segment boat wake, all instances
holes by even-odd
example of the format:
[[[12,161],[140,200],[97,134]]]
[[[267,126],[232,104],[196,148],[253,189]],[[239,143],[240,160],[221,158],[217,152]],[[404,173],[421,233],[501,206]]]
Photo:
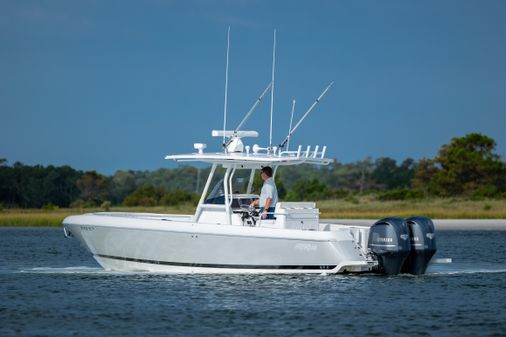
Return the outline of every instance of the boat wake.
[[[454,263],[450,264],[438,265],[439,264],[430,265],[427,270],[427,274],[436,275],[447,275],[464,274],[487,273],[506,273],[506,265],[501,264],[475,263]]]
[[[100,267],[77,266],[73,267],[37,267],[17,270],[21,273],[48,274],[71,274],[94,275],[156,275],[167,275],[171,273],[163,272],[154,272],[141,270],[135,271],[117,271],[105,270]]]
[[[99,267],[78,266],[74,267],[63,267],[59,268],[53,267],[38,267],[20,270],[19,272],[24,273],[30,273],[53,274],[103,274],[105,273],[110,274],[111,272],[106,271]]]

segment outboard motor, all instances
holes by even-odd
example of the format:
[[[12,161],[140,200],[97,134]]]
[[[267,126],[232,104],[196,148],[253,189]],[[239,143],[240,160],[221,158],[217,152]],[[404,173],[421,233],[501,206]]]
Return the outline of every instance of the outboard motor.
[[[414,217],[406,219],[406,221],[410,235],[411,251],[402,268],[402,272],[418,275],[424,274],[431,259],[437,250],[435,236],[434,225],[431,219],[426,217]]]
[[[390,275],[394,275],[399,273],[406,259],[410,253],[411,248],[410,244],[408,227],[404,219],[391,217],[382,219],[373,224],[370,230],[368,242],[368,246],[372,252],[376,255],[380,271]]]

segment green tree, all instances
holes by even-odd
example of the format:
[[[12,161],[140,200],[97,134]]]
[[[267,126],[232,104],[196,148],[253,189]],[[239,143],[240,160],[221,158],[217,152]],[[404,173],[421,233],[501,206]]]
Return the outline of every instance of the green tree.
[[[87,202],[91,202],[97,205],[104,201],[107,197],[108,187],[107,185],[108,181],[106,177],[100,174],[95,171],[87,171],[76,181],[76,185],[80,192],[80,198]]]
[[[132,193],[127,196],[123,201],[123,205],[128,206],[156,206],[160,204],[161,199],[168,191],[163,187],[156,187],[152,185],[146,185],[138,188]]]
[[[130,194],[136,190],[136,177],[134,171],[124,171],[118,170],[110,179],[109,190],[110,198],[113,204],[121,204],[126,196]]]
[[[75,185],[76,181],[82,173],[73,169],[68,166],[56,167],[51,165],[46,167],[40,165],[30,166],[17,162],[12,167],[5,165],[0,167],[0,200],[7,205],[15,207],[33,207],[38,208],[48,204],[52,204],[59,207],[68,207],[79,192]]]
[[[442,146],[434,160],[434,167],[427,166],[428,172],[432,172],[429,185],[430,190],[441,196],[472,195],[479,194],[489,196],[495,196],[499,191],[501,178],[504,173],[504,164],[498,155],[494,153],[496,142],[490,137],[477,133],[472,133],[461,137],[453,138],[450,143]]]
[[[186,203],[191,202],[195,204],[195,205],[198,203],[199,197],[197,194],[190,193],[185,191],[177,190],[172,192],[167,192],[160,198],[158,203],[161,205],[168,206],[176,206],[182,203]]]
[[[339,190],[342,191],[356,191],[356,181],[360,175],[360,171],[354,163],[350,164],[345,164],[338,162],[330,164],[329,173],[329,177],[327,181],[328,186],[335,191]]]
[[[403,187],[407,188],[411,187],[411,182],[414,177],[416,167],[416,163],[414,159],[410,158],[406,158],[397,169],[396,172],[397,185],[393,188]]]
[[[374,169],[374,165],[371,158],[367,156],[367,158],[361,161],[357,161],[355,165],[355,179],[356,188],[360,194],[373,188],[377,188],[376,184],[372,178],[372,173]]]
[[[427,194],[436,194],[436,189],[433,185],[433,181],[434,177],[439,171],[434,160],[432,159],[423,158],[419,160],[416,166],[413,179],[411,184],[415,190],[419,190],[424,192]]]
[[[375,167],[371,175],[373,180],[378,184],[388,190],[400,188],[406,188],[411,186],[411,181],[414,176],[414,160],[410,158],[406,159],[398,167],[396,160],[386,157],[380,157],[375,162]]]
[[[16,176],[13,168],[5,165],[0,165],[0,201],[5,205],[12,206],[19,205],[20,198],[17,192],[16,183]]]
[[[332,194],[327,185],[320,181],[316,179],[309,180],[304,180],[297,182],[291,190],[287,192],[286,199],[287,201],[316,200],[320,200],[329,198]]]

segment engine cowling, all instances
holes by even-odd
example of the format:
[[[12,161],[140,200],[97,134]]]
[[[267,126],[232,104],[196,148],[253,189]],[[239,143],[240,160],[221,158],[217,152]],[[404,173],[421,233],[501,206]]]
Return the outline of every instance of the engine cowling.
[[[414,217],[406,219],[406,221],[410,235],[411,251],[402,268],[401,272],[417,275],[424,274],[431,259],[437,250],[436,245],[436,241],[434,225],[431,219],[426,217]]]
[[[401,218],[389,217],[380,220],[373,224],[370,230],[368,242],[368,247],[377,258],[378,262],[379,272],[385,273],[389,275],[399,274],[404,263],[411,251],[409,230],[405,220]]]

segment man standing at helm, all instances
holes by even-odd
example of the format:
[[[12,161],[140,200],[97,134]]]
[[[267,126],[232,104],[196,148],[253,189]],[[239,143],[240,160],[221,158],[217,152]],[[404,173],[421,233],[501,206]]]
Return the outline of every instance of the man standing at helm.
[[[278,195],[276,186],[272,177],[273,171],[271,167],[267,166],[262,168],[260,173],[264,183],[261,190],[260,198],[252,202],[251,207],[260,206],[262,219],[274,219],[274,214],[275,206],[278,200]]]

